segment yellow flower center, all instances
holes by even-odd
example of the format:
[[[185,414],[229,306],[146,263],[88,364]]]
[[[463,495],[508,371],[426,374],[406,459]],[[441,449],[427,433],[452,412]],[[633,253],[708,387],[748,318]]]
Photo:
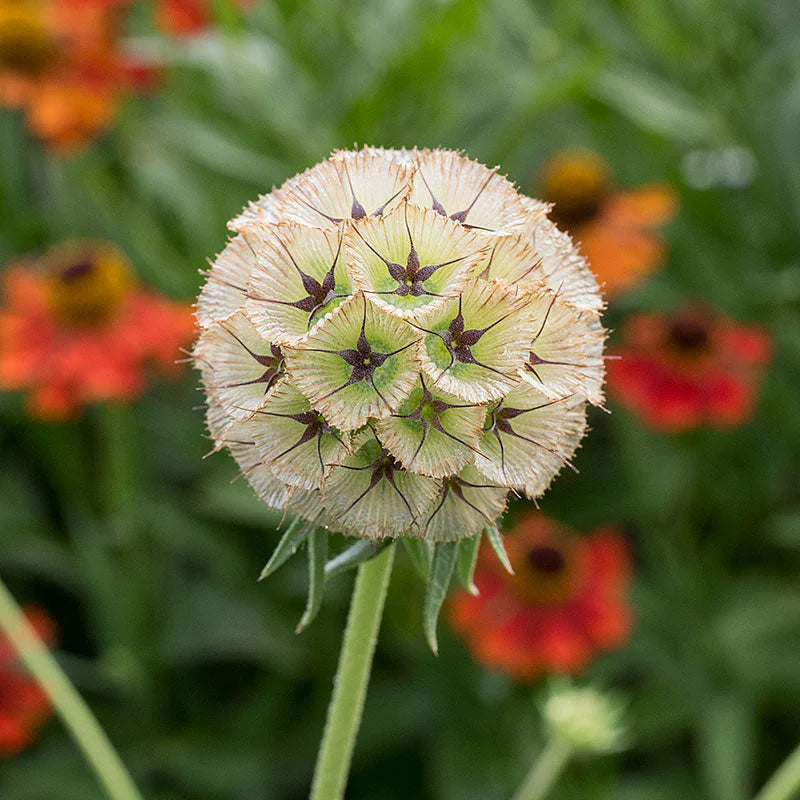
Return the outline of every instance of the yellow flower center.
[[[515,575],[510,578],[514,589],[521,597],[530,602],[547,605],[561,603],[573,595],[577,584],[575,562],[571,547],[566,543],[541,543],[530,548],[521,563],[517,565]]]
[[[49,298],[52,311],[61,322],[74,327],[93,327],[101,325],[114,317],[131,288],[133,281],[126,261],[120,253],[110,248],[74,252],[56,259],[49,283]]]
[[[27,77],[36,77],[43,73],[54,61],[58,54],[58,45],[49,28],[44,13],[43,4],[26,0],[0,0],[0,72],[8,72]]]
[[[544,199],[555,204],[551,217],[556,223],[568,228],[589,220],[595,216],[610,190],[610,176],[607,164],[594,152],[582,150],[564,152],[555,156],[546,166],[542,175],[542,192]]]

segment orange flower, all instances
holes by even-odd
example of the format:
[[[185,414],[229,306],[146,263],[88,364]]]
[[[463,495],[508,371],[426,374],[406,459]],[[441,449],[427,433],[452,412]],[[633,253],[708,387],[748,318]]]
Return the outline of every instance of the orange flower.
[[[759,381],[763,368],[770,361],[771,341],[767,333],[759,327],[740,325],[720,314],[695,306],[687,306],[670,315],[644,314],[630,317],[622,328],[623,343],[618,352],[621,358],[608,363],[608,387],[618,400],[653,428],[672,431],[680,431],[707,425],[723,428],[740,425],[752,415]]]
[[[0,637],[0,757],[16,755],[31,743],[41,725],[52,713],[50,701],[44,692],[18,662],[13,648],[7,639]],[[45,612],[35,608],[25,608],[26,619],[44,643],[50,647],[55,637],[55,628],[53,622]]]
[[[6,306],[0,313],[0,389],[29,390],[29,408],[34,415],[45,418],[67,418],[89,403],[111,399],[128,400],[142,393],[147,385],[145,365],[152,362],[165,373],[175,373],[179,348],[190,341],[194,329],[190,305],[173,302],[136,286],[125,257],[113,246],[103,242],[76,240],[59,245],[43,258],[40,270],[22,263],[9,268],[4,279]]]
[[[624,539],[611,530],[599,529],[585,537],[577,537],[539,512],[526,512],[506,537],[506,546],[516,575],[507,574],[490,552],[482,551],[474,579],[480,595],[473,596],[465,592],[458,593],[448,607],[451,626],[464,637],[475,658],[487,666],[506,672],[519,681],[528,680],[546,672],[574,673],[584,669],[594,653],[618,647],[630,633],[631,613],[625,596],[630,572],[629,554]]]
[[[118,46],[119,3],[102,0],[0,0],[0,105],[23,108],[29,126],[34,133],[55,149],[65,151],[74,149],[108,128],[115,116],[121,93],[132,84],[129,67]]]
[[[659,265],[665,254],[665,246],[657,229],[672,218],[676,209],[676,199],[673,191],[665,184],[652,184],[630,191],[613,191],[609,166],[596,154],[587,150],[566,150],[557,154],[546,164],[541,177],[543,199],[555,204],[550,216],[556,224],[565,229],[580,243],[581,249],[608,295],[613,295],[631,287]]]

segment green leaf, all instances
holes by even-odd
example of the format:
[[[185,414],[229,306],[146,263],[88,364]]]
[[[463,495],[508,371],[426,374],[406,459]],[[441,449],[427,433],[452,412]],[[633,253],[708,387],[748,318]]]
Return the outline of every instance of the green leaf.
[[[458,541],[458,551],[457,570],[460,583],[470,594],[477,596],[479,593],[478,589],[474,582],[474,573],[477,562],[481,537],[479,534],[470,539],[466,539]]]
[[[496,526],[487,526],[485,532],[492,547],[499,560],[508,573],[513,575],[514,571],[504,546],[501,533]]]
[[[258,580],[261,581],[273,573],[289,559],[306,540],[313,525],[297,516],[289,525],[286,531],[276,547],[272,555],[260,574]]]
[[[416,570],[426,583],[429,579],[433,554],[432,543],[412,537],[402,537],[401,540]]]
[[[436,544],[429,578],[425,595],[423,613],[423,626],[425,635],[429,645],[434,654],[438,654],[437,627],[439,614],[445,599],[456,562],[458,546],[458,542],[446,542]]]
[[[325,581],[339,574],[349,570],[374,557],[390,544],[392,540],[386,540],[378,543],[362,539],[346,549],[325,564],[324,575]]]
[[[305,629],[315,618],[321,606],[323,595],[325,579],[325,564],[327,559],[328,541],[328,532],[323,529],[317,529],[308,536],[308,551],[309,583],[307,603],[305,611],[296,629],[297,634]]]

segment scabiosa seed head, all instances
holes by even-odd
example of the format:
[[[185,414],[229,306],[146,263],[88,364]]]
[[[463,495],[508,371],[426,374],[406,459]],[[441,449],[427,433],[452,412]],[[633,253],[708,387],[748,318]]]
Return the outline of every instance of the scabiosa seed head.
[[[201,332],[193,353],[208,399],[208,428],[218,449],[227,446],[257,493],[269,504],[339,532],[374,539],[410,535],[436,542],[474,537],[503,514],[509,490],[538,498],[575,452],[585,431],[586,403],[602,403],[604,330],[599,319],[603,304],[596,281],[569,238],[547,219],[548,205],[521,195],[504,176],[454,151],[364,149],[338,152],[249,205],[230,225],[235,235],[210,268],[196,308]]]

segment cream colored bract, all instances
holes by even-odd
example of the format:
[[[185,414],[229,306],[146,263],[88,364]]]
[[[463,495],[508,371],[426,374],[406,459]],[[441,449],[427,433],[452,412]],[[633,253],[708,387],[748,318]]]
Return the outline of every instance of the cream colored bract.
[[[502,514],[510,489],[536,499],[575,452],[586,430],[586,403],[602,403],[604,330],[599,317],[604,304],[594,277],[570,239],[547,219],[547,205],[522,195],[504,176],[455,151],[366,149],[338,152],[252,203],[229,225],[236,234],[210,268],[196,308],[201,332],[193,353],[208,399],[208,428],[217,448],[227,447],[263,501],[332,530],[372,539],[409,535],[438,542],[473,537]]]

